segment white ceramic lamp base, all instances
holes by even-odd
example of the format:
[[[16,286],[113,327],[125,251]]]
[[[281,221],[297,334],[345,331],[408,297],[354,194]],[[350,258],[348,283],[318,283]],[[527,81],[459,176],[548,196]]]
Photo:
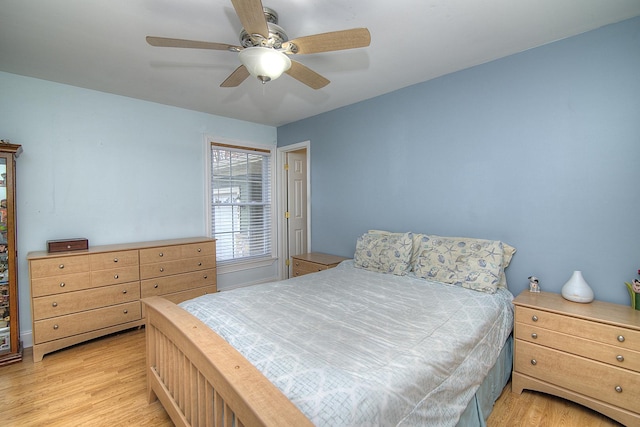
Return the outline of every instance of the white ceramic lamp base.
[[[567,300],[580,303],[589,303],[593,301],[594,297],[594,293],[583,277],[581,271],[574,271],[571,277],[562,288],[562,296]]]

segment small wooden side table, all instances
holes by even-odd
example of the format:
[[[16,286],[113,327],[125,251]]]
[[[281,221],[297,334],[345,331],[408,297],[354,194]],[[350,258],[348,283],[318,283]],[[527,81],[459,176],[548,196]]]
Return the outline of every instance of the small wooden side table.
[[[341,262],[350,258],[321,253],[306,253],[303,254],[292,256],[293,268],[293,277],[296,277],[332,268],[336,266]]]

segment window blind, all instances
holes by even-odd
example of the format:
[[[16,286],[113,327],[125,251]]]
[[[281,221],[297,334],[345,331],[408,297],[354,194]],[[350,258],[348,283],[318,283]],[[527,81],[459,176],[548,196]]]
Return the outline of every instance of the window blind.
[[[212,237],[216,238],[217,260],[222,262],[267,256],[271,256],[272,233],[271,152],[266,150],[211,143],[211,222]]]

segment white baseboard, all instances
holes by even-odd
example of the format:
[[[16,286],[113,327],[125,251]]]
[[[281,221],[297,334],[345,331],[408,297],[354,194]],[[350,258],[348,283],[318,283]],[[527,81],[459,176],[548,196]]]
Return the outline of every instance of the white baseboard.
[[[29,331],[23,331],[20,335],[21,340],[22,342],[23,348],[28,348],[33,346],[33,337],[32,330],[27,330]]]

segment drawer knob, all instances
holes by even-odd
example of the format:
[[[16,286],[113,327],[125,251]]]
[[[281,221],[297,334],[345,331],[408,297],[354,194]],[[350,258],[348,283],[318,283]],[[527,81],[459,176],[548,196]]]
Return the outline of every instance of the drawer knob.
[[[61,282],[59,286],[61,287],[65,287],[65,283],[63,282]]]
[[[159,254],[159,257],[163,257],[163,253],[161,251]]]
[[[317,272],[318,271],[322,271],[322,268],[318,268]]]
[[[623,391],[621,386],[616,386],[615,389],[616,392],[621,393],[623,392],[621,391]]]
[[[52,307],[57,307],[58,306],[57,302],[53,302],[52,305]]]
[[[154,284],[154,288],[156,288],[157,289],[159,285],[158,284]]]
[[[54,324],[53,329],[56,330],[60,327],[56,324]]]
[[[625,341],[625,337],[621,335],[620,334],[617,338],[617,339],[619,342],[623,342]]]
[[[127,289],[123,290],[122,294],[123,292],[123,294],[127,294],[127,290],[125,290]]]
[[[199,248],[198,247],[197,252],[201,252],[201,248]]]
[[[209,277],[206,275],[204,275],[203,278],[206,279]]]
[[[200,262],[199,261],[198,266],[202,266],[202,263]]]
[[[624,357],[621,355],[617,355],[616,358],[617,361],[622,362],[624,361]]]
[[[532,316],[532,321],[536,322],[538,321],[538,317],[535,315]]]
[[[59,269],[63,269],[64,268],[64,264],[60,264],[58,267]]]
[[[296,261],[295,264],[295,266],[299,266],[299,262]]]
[[[118,279],[119,277],[118,273],[117,275],[116,273],[114,276],[114,279]]]
[[[162,266],[159,270],[160,272],[164,272],[164,268]]]
[[[116,263],[119,261],[118,258],[114,258],[113,262]]]
[[[531,336],[533,339],[537,339],[538,335],[537,337],[537,333],[532,333]]]
[[[124,314],[128,314],[128,310],[126,309],[124,309],[123,312]]]
[[[536,364],[537,366],[537,361],[536,359],[532,359],[531,362],[531,364],[535,366]]]

